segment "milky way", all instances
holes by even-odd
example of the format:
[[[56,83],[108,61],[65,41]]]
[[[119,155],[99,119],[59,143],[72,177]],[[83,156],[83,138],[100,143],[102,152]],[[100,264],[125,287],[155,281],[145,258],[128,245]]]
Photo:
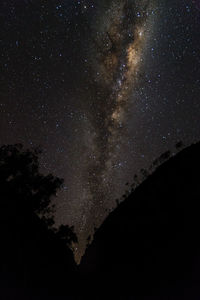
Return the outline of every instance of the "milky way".
[[[80,242],[74,247],[77,261],[84,252],[88,236],[93,236],[94,228],[100,226],[107,216],[127,194],[130,190],[136,174],[142,180],[141,169],[148,169],[154,160],[167,150],[176,151],[175,144],[181,139],[186,146],[200,139],[200,79],[200,37],[199,33],[200,19],[199,0],[67,0],[1,0],[0,5],[0,15],[1,19],[0,38],[1,53],[0,58],[0,144],[22,143],[26,148],[39,147],[43,150],[40,160],[41,171],[63,178],[65,183],[62,189],[54,199],[56,225],[63,224],[73,225]]]
[[[89,29],[91,33],[91,41],[89,54],[92,58],[92,71],[91,73],[94,78],[93,88],[95,93],[91,102],[93,101],[93,105],[89,115],[90,120],[93,131],[93,136],[89,144],[88,150],[90,154],[86,163],[89,176],[88,178],[86,174],[86,181],[88,185],[88,197],[93,199],[94,204],[87,213],[88,215],[87,220],[89,220],[106,209],[110,194],[110,184],[109,180],[113,167],[118,162],[116,149],[119,150],[125,133],[125,127],[127,120],[126,112],[132,101],[130,98],[141,76],[145,49],[149,37],[152,33],[155,20],[152,16],[152,10],[154,13],[155,5],[154,1],[116,1],[108,5],[104,15],[97,18],[97,22]],[[94,160],[89,159],[93,156]]]

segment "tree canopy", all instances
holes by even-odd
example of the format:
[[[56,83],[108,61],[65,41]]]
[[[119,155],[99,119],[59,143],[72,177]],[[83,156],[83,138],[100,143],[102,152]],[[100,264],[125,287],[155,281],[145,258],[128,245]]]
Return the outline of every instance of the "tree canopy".
[[[39,160],[40,150],[27,150],[20,144],[14,145],[5,145],[0,147],[0,235],[1,239],[0,258],[0,293],[2,287],[7,286],[10,291],[13,286],[17,287],[30,288],[46,287],[52,291],[53,288],[57,289],[62,283],[64,277],[67,283],[72,273],[76,268],[72,251],[69,246],[72,242],[76,243],[77,239],[72,227],[65,225],[56,228],[54,220],[54,214],[55,208],[52,204],[52,197],[62,188],[63,180],[51,174],[43,175],[40,171]]]

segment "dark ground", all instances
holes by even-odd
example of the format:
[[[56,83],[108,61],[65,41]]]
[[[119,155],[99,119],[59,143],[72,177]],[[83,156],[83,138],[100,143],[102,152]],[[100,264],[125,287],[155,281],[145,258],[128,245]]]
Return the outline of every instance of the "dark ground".
[[[109,216],[95,234],[94,240],[88,248],[79,268],[74,263],[71,250],[60,239],[46,228],[42,222],[35,216],[25,222],[30,225],[16,226],[16,218],[11,217],[8,210],[0,214],[1,220],[1,257],[0,290],[3,299],[125,299],[200,299],[200,212],[200,170],[200,143],[183,150],[178,154],[165,162],[151,175],[122,203]],[[161,158],[167,158],[167,153]]]
[[[107,285],[110,290],[126,295],[145,296],[156,296],[160,299],[169,299],[163,297],[177,297],[189,299],[200,299],[200,192],[200,144],[195,144],[184,150],[164,163],[135,190],[116,210],[111,213],[104,223],[96,233],[94,240],[83,258],[80,269],[83,273],[87,272],[91,282],[95,281],[103,290]],[[168,152],[160,159],[167,157]]]

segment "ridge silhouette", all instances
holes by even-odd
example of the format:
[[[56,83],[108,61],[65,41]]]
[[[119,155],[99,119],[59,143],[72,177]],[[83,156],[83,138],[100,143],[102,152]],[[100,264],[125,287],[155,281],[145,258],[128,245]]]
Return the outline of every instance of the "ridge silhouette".
[[[88,247],[80,265],[79,270],[82,274],[83,286],[87,287],[91,285],[100,292],[107,288],[108,290],[136,296],[156,296],[160,299],[170,299],[166,297],[175,295],[185,299],[199,299],[200,293],[200,220],[200,142],[184,149],[161,165],[142,183],[110,214],[99,229],[95,233],[93,242]],[[160,160],[169,158],[169,151],[160,157]],[[177,143],[178,150],[183,144]]]
[[[28,150],[24,151],[22,145],[12,145],[0,147],[0,235],[1,239],[0,250],[0,299],[90,299],[108,299],[108,291],[114,295],[118,293],[120,299],[147,299],[199,299],[200,293],[200,244],[199,240],[200,224],[200,189],[200,142],[182,150],[176,155],[170,158],[169,150],[153,163],[153,166],[169,158],[141,183],[107,218],[100,228],[96,231],[93,242],[88,247],[80,265],[77,267],[74,261],[72,251],[69,247],[71,242],[77,240],[72,228],[63,225],[58,229],[54,228],[53,208],[51,204],[51,199],[62,186],[62,180],[50,174],[45,176],[39,173],[38,152]],[[142,173],[145,177],[149,173],[142,169]],[[177,150],[182,145],[177,144]]]

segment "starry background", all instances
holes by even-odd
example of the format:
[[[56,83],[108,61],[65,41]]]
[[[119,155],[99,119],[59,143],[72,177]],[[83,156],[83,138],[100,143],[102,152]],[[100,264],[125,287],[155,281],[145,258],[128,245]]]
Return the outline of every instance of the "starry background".
[[[42,172],[50,173],[65,179],[64,186],[55,199],[57,224],[61,223],[74,225],[79,238],[79,243],[74,249],[77,260],[83,254],[87,238],[103,221],[109,212],[116,208],[116,199],[120,199],[127,189],[127,182],[132,183],[134,176],[142,168],[148,168],[155,159],[166,150],[176,151],[175,144],[182,139],[186,146],[200,139],[200,38],[199,34],[200,18],[200,1],[166,0],[156,1],[138,0],[94,1],[58,0],[8,0],[0,2],[0,140],[0,144],[21,143],[30,148],[39,146],[44,150],[40,160]]]

